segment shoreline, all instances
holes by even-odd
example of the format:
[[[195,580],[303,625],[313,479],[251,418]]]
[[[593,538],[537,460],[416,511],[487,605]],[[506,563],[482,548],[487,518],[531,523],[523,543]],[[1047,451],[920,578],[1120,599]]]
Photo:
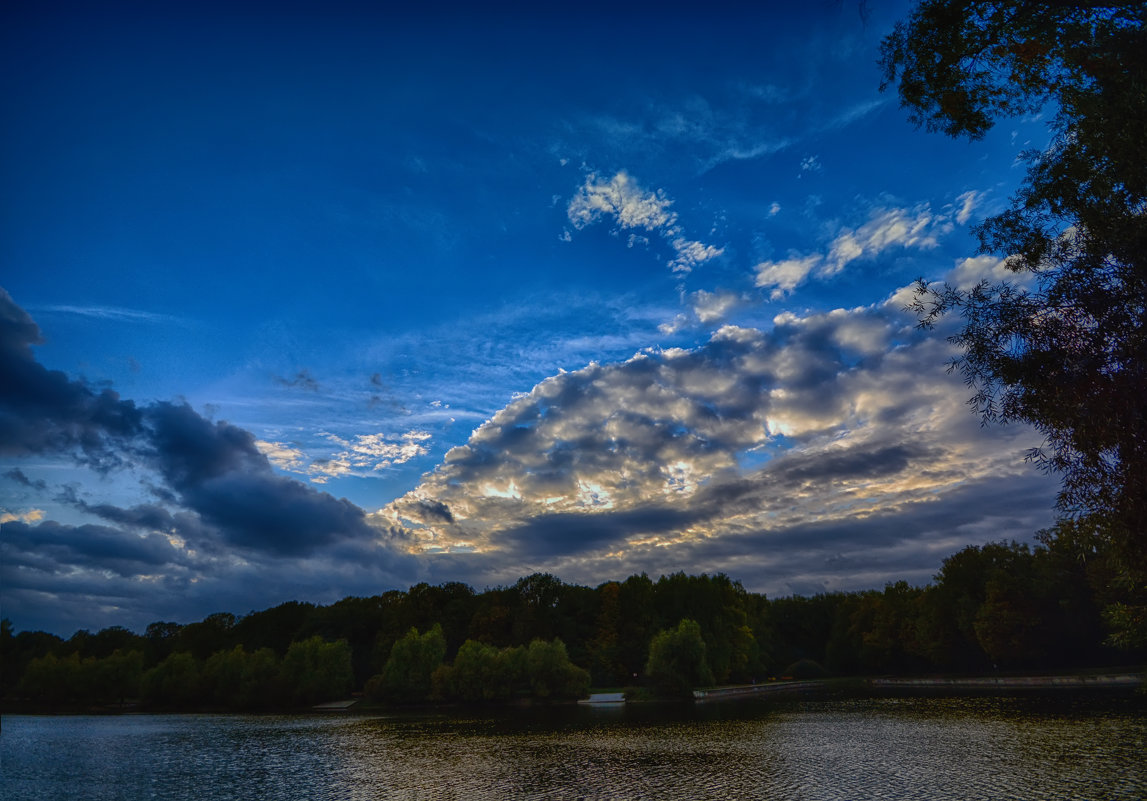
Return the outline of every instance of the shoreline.
[[[1134,672],[1121,672],[1089,675],[1075,674],[1029,676],[900,677],[850,677],[771,682],[760,684],[699,689],[692,691],[695,702],[703,702],[771,694],[812,692],[833,688],[877,691],[884,690],[997,690],[1002,691],[1025,690],[1136,690],[1147,686],[1147,674]]]
[[[1052,691],[1093,690],[1135,692],[1147,690],[1147,672],[1123,672],[1095,674],[1073,674],[1030,676],[847,677],[778,681],[755,684],[694,689],[691,700],[695,703],[717,702],[739,698],[792,694],[812,694],[834,691],[884,693],[948,690],[1006,694],[1017,691]],[[134,703],[81,708],[67,706],[45,707],[10,699],[0,703],[0,714],[64,716],[78,715],[247,714],[387,714],[409,708],[382,707],[362,702],[360,697],[310,706],[254,711],[243,711],[214,708],[186,709],[145,709]],[[584,699],[566,704],[587,707],[621,707],[635,704],[660,703],[660,699],[641,701],[624,700],[621,693],[609,693],[609,698],[596,701]],[[504,704],[484,708],[511,709],[516,704]],[[441,709],[437,704],[425,708]]]

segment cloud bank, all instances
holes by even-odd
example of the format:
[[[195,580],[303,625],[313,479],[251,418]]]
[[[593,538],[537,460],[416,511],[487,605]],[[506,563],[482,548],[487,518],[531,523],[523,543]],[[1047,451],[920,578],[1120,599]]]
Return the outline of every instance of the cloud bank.
[[[1048,523],[1053,486],[1023,464],[1022,455],[1035,436],[1023,426],[984,432],[965,406],[966,387],[941,367],[950,353],[944,341],[918,332],[895,301],[874,306],[802,316],[779,314],[771,331],[725,326],[698,349],[646,350],[622,363],[590,366],[545,380],[492,417],[411,492],[383,511],[391,522],[411,529],[417,548],[446,564],[495,574],[507,564],[520,571],[543,566],[574,578],[625,574],[627,570],[728,570],[752,584],[755,575],[774,591],[844,586],[898,568],[925,580],[938,566],[937,548],[952,547],[975,530],[991,540],[999,526],[1021,537]],[[994,500],[972,511],[961,506],[979,492]],[[787,564],[793,575],[765,570],[768,564]],[[853,564],[868,563],[870,574],[853,571]]]
[[[251,433],[224,421],[211,421],[180,401],[138,405],[109,389],[96,389],[37,363],[31,348],[42,340],[38,325],[0,289],[0,458],[34,458],[89,468],[106,477],[141,474],[150,501],[129,508],[89,503],[71,488],[59,493],[56,501],[112,525],[11,522],[4,524],[2,572],[6,613],[27,612],[46,591],[63,607],[79,602],[71,588],[82,587],[89,594],[109,573],[119,589],[106,588],[113,597],[146,597],[145,588],[156,581],[214,582],[223,572],[238,568],[255,572],[297,568],[308,560],[351,550],[378,569],[378,577],[392,577],[404,557],[388,539],[388,531],[371,525],[360,507],[275,472]],[[28,489],[35,483],[15,469],[4,477]]]
[[[647,349],[620,363],[594,364],[547,378],[494,414],[410,491],[372,514],[275,469],[305,474],[311,469],[293,445],[260,441],[239,426],[206,418],[183,402],[136,403],[39,365],[32,353],[40,328],[6,293],[0,296],[0,445],[5,460],[69,465],[136,486],[137,503],[117,503],[11,468],[0,476],[24,509],[8,510],[0,548],[5,612],[22,628],[44,625],[67,634],[69,628],[195,619],[222,609],[243,612],[294,598],[328,602],[349,594],[372,594],[424,580],[499,584],[540,569],[590,584],[639,572],[724,571],[771,595],[866,587],[901,578],[925,583],[944,557],[969,543],[1028,535],[1050,522],[1054,483],[1023,465],[1022,453],[1035,442],[1031,430],[1018,426],[984,432],[965,406],[966,387],[942,370],[949,347],[936,336],[917,331],[896,298],[873,306],[775,318],[768,330],[723,325],[701,346],[689,349]],[[367,435],[343,441],[348,469],[366,471],[406,459],[424,447],[425,432],[413,430],[397,437]],[[732,299],[698,294],[696,314],[717,313]],[[972,261],[956,268],[964,274],[992,272],[994,265]],[[47,517],[38,509],[46,499],[56,511]]]

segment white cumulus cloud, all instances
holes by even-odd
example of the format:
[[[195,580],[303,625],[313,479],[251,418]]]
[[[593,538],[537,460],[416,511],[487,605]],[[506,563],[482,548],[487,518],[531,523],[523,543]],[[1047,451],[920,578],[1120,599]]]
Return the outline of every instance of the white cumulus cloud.
[[[675,273],[687,274],[696,267],[721,255],[724,249],[687,238],[678,222],[678,215],[670,208],[673,202],[662,190],[650,191],[645,189],[624,170],[607,179],[591,172],[567,206],[567,216],[574,227],[579,230],[603,220],[614,223],[619,231],[637,229],[656,233],[666,241],[675,253],[668,266]],[[632,233],[626,241],[629,247],[639,244],[648,244],[648,238]]]

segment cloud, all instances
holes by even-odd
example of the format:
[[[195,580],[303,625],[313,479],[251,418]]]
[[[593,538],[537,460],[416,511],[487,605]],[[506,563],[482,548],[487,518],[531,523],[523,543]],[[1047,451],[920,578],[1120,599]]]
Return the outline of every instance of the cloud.
[[[625,172],[621,171],[608,180],[602,179],[595,173],[588,174],[585,182],[568,206],[567,213],[572,224],[579,229],[605,218],[614,219],[621,229],[639,228],[649,231],[675,227],[678,216],[668,208],[673,204],[661,191],[649,192],[643,189]]]
[[[974,212],[983,201],[983,194],[975,191],[967,191],[956,198],[959,208],[956,212],[955,217],[957,223],[961,225],[966,225]]]
[[[282,470],[289,472],[301,472],[305,470],[307,457],[300,448],[280,442],[258,440],[254,443],[261,453],[275,466]]]
[[[299,447],[277,442],[257,441],[256,445],[272,464],[284,471],[309,476],[312,483],[324,484],[333,478],[350,475],[370,475],[425,455],[430,451],[425,443],[431,438],[430,432],[413,430],[401,435],[375,434],[354,436],[349,439],[329,432],[319,432],[319,436],[339,446],[341,450],[314,457],[309,456]],[[449,408],[438,401],[429,404],[434,408]]]
[[[755,286],[772,289],[771,298],[775,300],[782,298],[804,282],[811,273],[822,265],[823,257],[818,254],[803,256],[794,254],[791,258],[780,261],[765,261],[758,264],[755,268],[756,273]]]
[[[1002,259],[991,256],[968,257],[959,262],[953,270],[946,274],[944,280],[960,290],[969,290],[985,281],[992,284],[1003,282],[1018,283],[1025,283],[1031,274],[1025,273],[1015,273],[1007,268],[1007,259]]]
[[[319,392],[320,386],[307,369],[302,369],[293,376],[289,378],[278,376],[273,377],[274,382],[287,387],[298,388],[312,392]]]
[[[104,320],[127,322],[162,323],[186,324],[181,318],[171,315],[119,307],[97,306],[48,305],[35,307],[34,311],[51,313],[68,314],[94,318]]]
[[[589,115],[572,123],[578,129],[576,141],[571,146],[582,147],[587,140],[595,142],[593,153],[610,152],[619,161],[632,163],[632,159],[647,159],[655,154],[659,162],[683,166],[692,171],[706,173],[727,163],[757,159],[784,150],[792,144],[792,138],[778,134],[772,120],[779,97],[767,97],[751,87],[737,88],[730,98],[714,105],[701,96],[691,96],[669,104],[649,101],[632,116],[624,118],[608,115]],[[762,99],[770,107],[763,109],[749,109]]]
[[[588,174],[582,186],[569,203],[566,213],[570,221],[578,230],[603,220],[613,222],[619,230],[637,229],[657,233],[668,242],[674,253],[668,265],[674,273],[688,274],[696,267],[721,255],[724,249],[686,238],[676,213],[670,209],[672,202],[662,190],[648,191],[643,188],[623,170],[607,180],[594,173]],[[648,245],[648,238],[631,235],[628,240],[629,248],[642,240]]]
[[[851,261],[862,258],[871,258],[894,246],[927,249],[936,247],[938,243],[937,237],[952,231],[952,225],[947,215],[934,215],[926,203],[911,210],[897,208],[887,209],[874,209],[869,220],[857,229],[844,229],[836,237],[831,244],[826,262],[825,275],[832,275],[838,272]]]
[[[62,372],[48,370],[35,361],[31,348],[43,341],[39,328],[28,314],[15,303],[7,292],[0,287],[0,411],[0,456],[20,456],[67,452],[91,467],[106,470],[123,464],[124,458],[115,445],[140,434],[143,424],[142,411],[110,389],[95,390],[82,383],[72,381]]]
[[[470,565],[481,556],[588,572],[588,564],[638,564],[637,553],[656,553],[664,564],[707,543],[736,542],[752,533],[764,548],[784,548],[793,532],[810,527],[862,528],[858,522],[898,510],[915,514],[970,485],[1029,480],[1022,454],[1037,438],[1023,426],[984,433],[965,407],[963,383],[942,370],[950,349],[944,341],[915,330],[913,320],[888,303],[804,316],[781,314],[770,331],[725,326],[698,349],[649,350],[619,364],[594,365],[546,379],[485,422],[411,493],[394,501],[385,514],[411,527],[417,547],[429,554],[467,553]],[[1052,486],[1042,478],[1025,489],[1051,508]],[[448,507],[451,519],[435,519],[419,510],[430,500]],[[1007,516],[1005,507],[980,508],[971,517]],[[1034,511],[1021,517],[1045,525],[1051,512]],[[694,572],[714,563],[692,563]]]
[[[67,491],[59,497],[86,521],[40,520],[6,521],[0,570],[6,614],[25,626],[143,625],[155,619],[195,619],[211,611],[262,608],[294,597],[325,602],[420,580],[500,583],[539,569],[589,583],[639,572],[723,570],[772,593],[879,585],[891,577],[926,580],[944,557],[970,542],[1027,534],[1049,522],[1055,486],[1021,462],[1034,436],[1020,425],[985,433],[964,407],[965,387],[942,369],[950,351],[943,339],[922,331],[891,300],[874,306],[803,315],[781,313],[766,331],[725,325],[698,347],[644,350],[619,363],[594,363],[546,378],[492,414],[413,489],[375,515],[275,471],[276,463],[298,470],[303,446],[259,440],[239,426],[206,418],[182,402],[134,404],[46,370],[31,355],[39,331],[15,304],[0,305],[5,330],[2,423],[17,432],[43,423],[62,433],[52,440],[24,435],[18,456],[34,452],[38,460],[126,465],[132,470],[107,474],[140,479],[143,502],[118,505]],[[411,427],[404,434],[331,437],[352,470],[374,471],[378,465],[425,454],[430,432]],[[736,296],[715,292],[690,295],[694,313],[717,323]],[[10,469],[4,477],[23,493],[45,492],[47,484]],[[70,401],[42,395],[43,406],[24,401],[26,393],[46,388]],[[94,415],[101,402],[117,414]]]
[[[47,490],[47,483],[41,479],[33,481],[21,469],[15,468],[4,472],[2,476],[26,488],[42,491]]]
[[[43,565],[53,562],[68,569],[89,568],[112,571],[121,576],[143,575],[165,565],[181,563],[183,557],[164,536],[156,534],[140,537],[112,528],[96,525],[71,526],[45,520],[34,527],[23,522],[5,523],[3,545],[5,572],[14,568]]]
[[[742,297],[738,294],[726,291],[711,292],[700,290],[690,296],[693,312],[699,322],[703,324],[710,324],[724,321],[729,315],[733,311],[744,302]]]
[[[671,270],[677,273],[689,273],[695,267],[721,255],[725,250],[711,245],[706,245],[698,241],[688,240],[682,237],[674,238],[671,244],[677,255],[669,263]]]
[[[164,502],[196,516],[224,545],[275,556],[304,555],[349,539],[372,540],[378,536],[359,507],[274,473],[270,462],[250,432],[224,421],[209,421],[185,403],[159,402],[140,407],[107,389],[98,391],[57,371],[49,371],[35,360],[31,347],[42,339],[37,324],[0,289],[0,452],[8,456],[39,456],[69,460],[107,472],[129,466],[149,472],[161,481],[155,491]]]
[[[26,523],[31,523],[43,520],[45,514],[42,509],[32,509],[20,512],[15,512],[8,510],[0,509],[0,524],[3,524],[18,521]]]
[[[427,454],[429,450],[426,444],[432,437],[429,431],[412,430],[400,435],[378,434],[358,435],[351,439],[324,432],[324,437],[342,447],[342,451],[328,458],[315,460],[305,471],[317,477],[311,480],[322,481],[335,476],[376,472],[408,462],[413,459]]]
[[[878,207],[872,210],[867,221],[857,228],[841,227],[821,252],[803,254],[792,252],[787,259],[779,261],[762,261],[754,268],[756,287],[772,289],[770,297],[774,300],[784,297],[812,277],[826,279],[838,274],[847,266],[856,260],[870,260],[893,248],[933,249],[939,245],[939,238],[953,231],[954,221],[963,216],[967,204],[965,200],[959,211],[951,207],[939,213],[933,212],[928,204],[922,204],[910,209]]]

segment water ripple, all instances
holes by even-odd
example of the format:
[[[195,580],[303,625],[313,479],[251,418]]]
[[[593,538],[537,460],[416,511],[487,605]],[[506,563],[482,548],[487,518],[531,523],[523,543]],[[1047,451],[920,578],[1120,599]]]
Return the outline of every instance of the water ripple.
[[[857,799],[1139,799],[1147,797],[1147,779],[1142,757],[1147,736],[1147,718],[1140,712],[1048,714],[999,699],[885,699],[801,703],[788,706],[730,706],[715,710],[627,710],[604,715],[595,710],[558,709],[471,716],[326,717],[154,716],[107,718],[5,717],[0,752],[3,768],[0,796],[12,800],[53,798],[104,801],[111,799],[402,799],[751,799],[817,801]]]

